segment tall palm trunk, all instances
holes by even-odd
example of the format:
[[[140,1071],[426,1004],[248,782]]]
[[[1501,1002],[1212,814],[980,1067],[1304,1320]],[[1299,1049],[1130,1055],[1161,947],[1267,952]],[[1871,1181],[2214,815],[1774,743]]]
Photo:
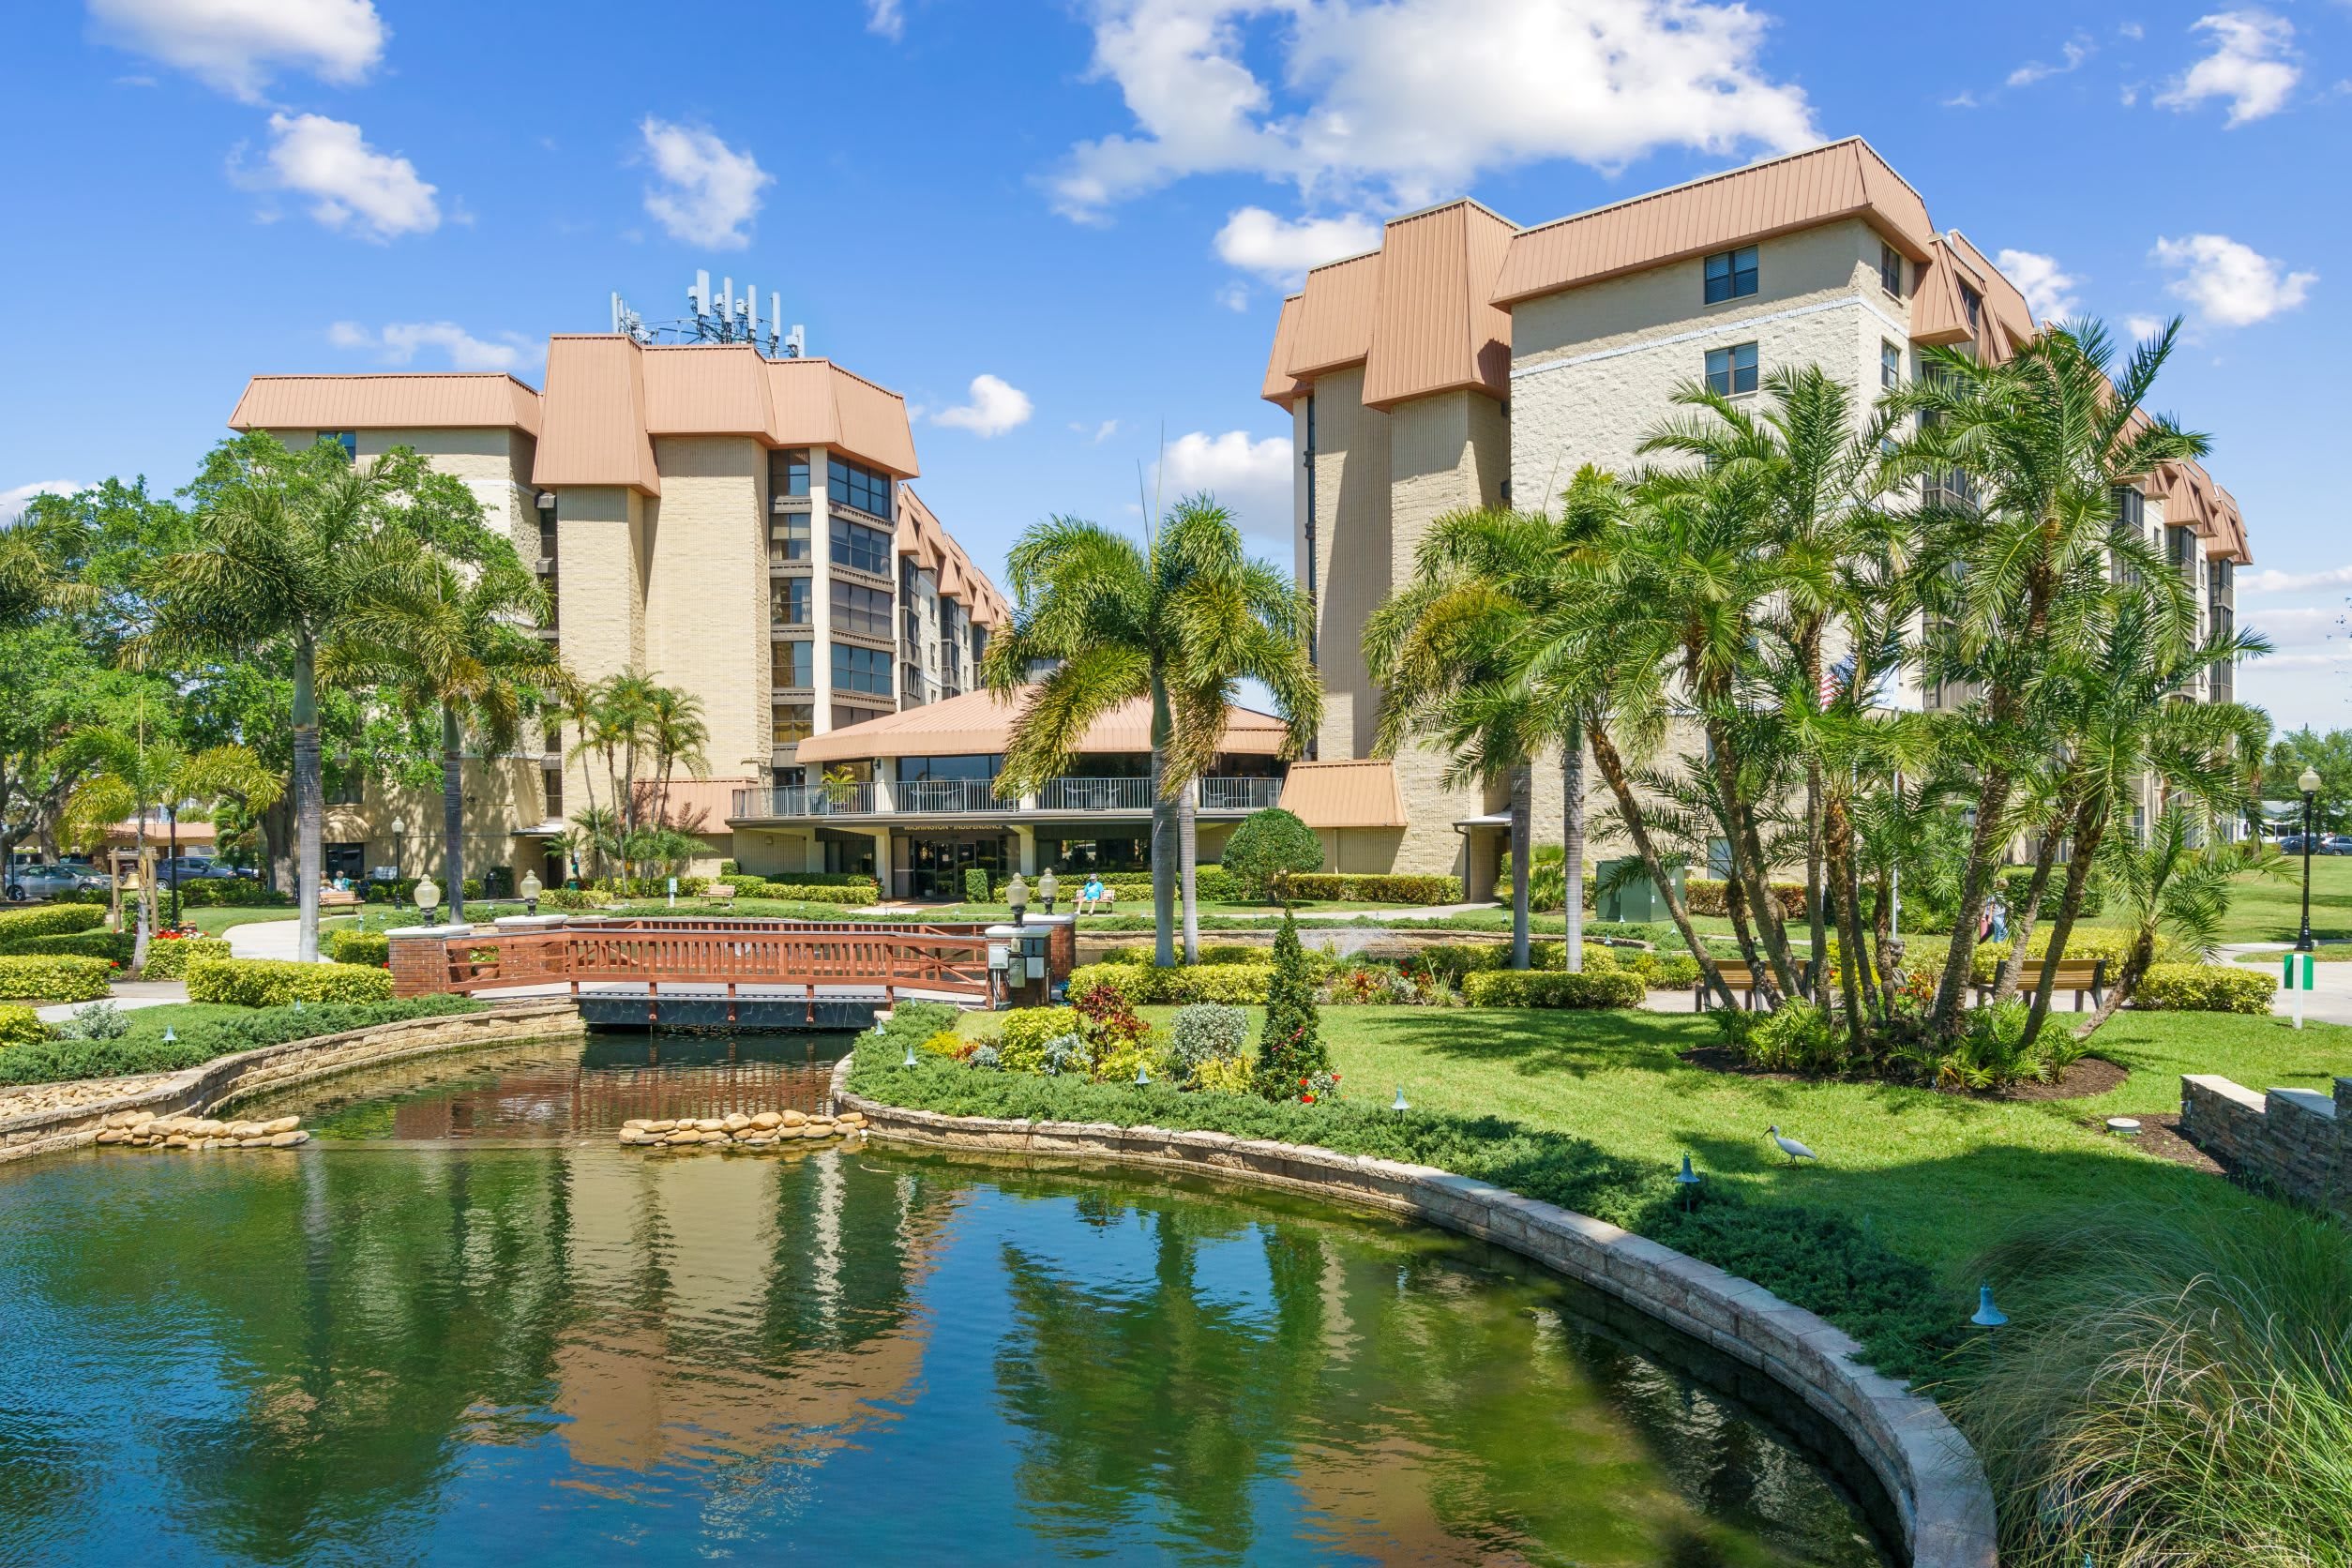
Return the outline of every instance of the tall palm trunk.
[[[1582,736],[1572,729],[1562,746],[1564,921],[1565,925],[1565,962],[1568,972],[1581,972],[1584,927],[1583,898],[1586,822]]]
[[[1707,725],[1724,824],[1732,858],[1733,876],[1746,890],[1749,915],[1755,921],[1767,965],[1780,996],[1801,995],[1788,951],[1785,926],[1766,875],[1760,845],[1739,786],[1738,766],[1722,724],[1711,718]]]
[[[1986,773],[1980,790],[1978,814],[1948,956],[1930,1019],[1930,1030],[1938,1037],[1948,1037],[1956,1032],[1963,997],[1971,978],[1979,922],[1988,897],[1994,864],[2004,837],[2001,825],[2013,783],[2010,771],[1997,766]]]
[[[1199,962],[1199,920],[1196,894],[1197,867],[1197,781],[1187,781],[1177,801],[1180,877],[1183,923],[1183,957],[1186,965]]]
[[[1176,824],[1173,804],[1165,793],[1166,752],[1172,734],[1172,721],[1164,674],[1155,668],[1151,678],[1152,709],[1150,774],[1153,801],[1152,868],[1155,935],[1155,963],[1164,968],[1175,963]]]
[[[449,919],[452,924],[464,922],[462,848],[462,759],[460,728],[455,708],[445,702],[441,711],[443,756],[444,871]]]
[[[1817,1003],[1826,1003],[1830,998],[1827,972],[1825,803],[1821,770],[1817,760],[1807,760],[1807,855],[1806,877],[1810,954],[1806,970],[1807,990]]]
[[[1587,718],[1589,739],[1596,764],[1609,788],[1645,868],[1666,901],[1670,917],[1700,969],[1702,988],[1712,988],[1729,1005],[1739,1005],[1713,957],[1694,927],[1681,896],[1667,878],[1621,759],[1598,716]]]
[[[143,972],[150,942],[150,901],[154,897],[154,868],[150,862],[145,830],[146,809],[143,803],[138,808],[136,829],[134,864],[140,876],[141,889],[136,903],[134,949],[130,968],[134,973]]]
[[[297,959],[316,962],[319,953],[320,881],[323,867],[323,799],[320,730],[315,687],[315,644],[307,633],[295,638],[293,664],[293,781],[294,803],[298,913]]]
[[[2023,906],[2014,912],[2011,926],[2011,952],[1999,968],[1992,999],[1995,1004],[2007,1001],[2015,993],[2023,974],[2028,942],[2036,921],[2037,913],[2062,841],[2069,814],[2062,794],[2060,808],[2047,821]]]
[[[2073,1031],[2077,1039],[2087,1039],[2104,1024],[2128,1002],[2152,963],[2155,939],[2153,933],[2144,932],[2138,936],[2123,960],[2120,972],[2109,985],[2094,1014]]]
[[[1512,865],[1513,968],[1526,971],[1531,964],[1530,933],[1531,769],[1524,763],[1511,770],[1509,787],[1509,852]]]
[[[1863,981],[1868,969],[1852,872],[1850,822],[1843,800],[1833,797],[1821,804],[1826,886],[1836,919],[1841,961],[1836,965],[1839,995],[1845,1011],[1848,1038],[1857,1055],[1864,1049],[1866,1018]],[[1828,953],[1825,937],[1816,935],[1812,975],[1816,999],[1826,1003],[1829,995]],[[1823,912],[1816,901],[1816,928],[1818,932]]]
[[[2055,988],[2057,965],[2061,961],[2078,914],[2095,857],[2106,824],[2106,814],[2101,803],[2087,799],[2078,811],[2073,828],[2073,852],[2058,912],[2054,922],[2043,965],[2039,974],[2022,1044],[2030,1048],[2044,1024]]]

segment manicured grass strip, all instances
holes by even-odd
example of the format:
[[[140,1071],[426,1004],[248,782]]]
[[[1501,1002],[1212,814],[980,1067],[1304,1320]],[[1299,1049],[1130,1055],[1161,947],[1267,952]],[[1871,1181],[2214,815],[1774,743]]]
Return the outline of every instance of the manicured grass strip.
[[[87,1078],[123,1077],[182,1070],[219,1057],[264,1047],[412,1018],[477,1011],[487,1005],[469,998],[434,996],[357,1004],[319,1004],[262,1008],[203,1004],[177,1004],[141,1009],[124,1015],[129,1031],[112,1040],[50,1040],[0,1048],[0,1084],[43,1083]],[[167,1029],[176,1037],[165,1042]]]

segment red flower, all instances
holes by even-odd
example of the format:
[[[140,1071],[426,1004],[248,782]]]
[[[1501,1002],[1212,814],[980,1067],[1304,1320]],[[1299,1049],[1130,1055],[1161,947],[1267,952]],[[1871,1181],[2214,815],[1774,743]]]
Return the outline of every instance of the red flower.
[[[1302,1095],[1302,1103],[1306,1104],[1311,1104],[1315,1103],[1315,1096],[1310,1093]]]
[[[1341,1077],[1338,1073],[1334,1072],[1330,1075],[1332,1080],[1335,1086],[1340,1080]]]
[[[1303,1077],[1299,1081],[1302,1088],[1307,1088],[1310,1083],[1309,1078]]]

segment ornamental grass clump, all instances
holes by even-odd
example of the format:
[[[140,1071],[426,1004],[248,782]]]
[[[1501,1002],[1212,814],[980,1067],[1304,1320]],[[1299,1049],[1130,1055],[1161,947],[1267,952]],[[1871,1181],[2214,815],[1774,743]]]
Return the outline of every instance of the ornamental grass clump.
[[[2118,1214],[2030,1231],[1994,1249],[1974,1269],[2000,1286],[2010,1324],[1975,1356],[1981,1369],[1954,1412],[1984,1461],[2001,1504],[2003,1563],[2065,1568],[2270,1568],[2286,1563],[2352,1563],[2352,1251],[2341,1224],[2278,1205],[2245,1203],[2221,1214]]]

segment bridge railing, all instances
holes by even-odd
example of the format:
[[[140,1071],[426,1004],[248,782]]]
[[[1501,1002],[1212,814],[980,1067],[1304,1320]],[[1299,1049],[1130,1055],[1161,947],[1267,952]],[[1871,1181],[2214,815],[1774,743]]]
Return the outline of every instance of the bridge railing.
[[[663,986],[723,987],[731,998],[740,986],[798,988],[812,1003],[820,988],[878,990],[894,1003],[901,990],[985,999],[989,993],[987,938],[979,932],[927,932],[905,928],[661,929],[649,926],[566,927],[539,932],[450,937],[443,941],[436,990],[459,994],[529,987],[565,986],[575,997],[585,985],[644,984],[652,993]]]

